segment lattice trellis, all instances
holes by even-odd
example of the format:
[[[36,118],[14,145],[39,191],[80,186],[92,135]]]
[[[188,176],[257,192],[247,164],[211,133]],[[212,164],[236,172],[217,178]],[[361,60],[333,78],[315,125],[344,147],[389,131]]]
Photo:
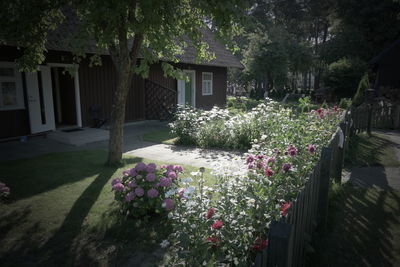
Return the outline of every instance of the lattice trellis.
[[[145,107],[146,119],[152,119],[163,120],[171,118],[172,114],[176,107],[177,101],[177,92],[169,88],[163,86],[155,82],[145,79]]]

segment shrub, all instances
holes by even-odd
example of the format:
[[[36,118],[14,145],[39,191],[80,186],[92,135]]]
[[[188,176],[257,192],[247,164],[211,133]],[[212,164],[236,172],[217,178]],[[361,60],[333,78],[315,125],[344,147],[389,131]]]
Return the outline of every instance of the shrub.
[[[338,107],[343,109],[347,109],[351,107],[350,106],[352,105],[352,102],[350,98],[342,98],[339,103]]]
[[[240,112],[245,112],[249,111],[254,108],[259,104],[263,102],[263,100],[258,100],[246,97],[228,97],[227,101],[226,106],[229,111],[237,113]]]
[[[177,187],[177,181],[179,173],[183,172],[183,168],[178,165],[161,166],[159,170],[154,163],[147,164],[140,162],[134,168],[123,171],[123,177],[113,179],[111,185],[115,195],[115,199],[120,202],[122,213],[135,217],[141,217],[172,210],[175,202]]]
[[[324,82],[325,86],[333,88],[337,97],[341,98],[346,97],[352,97],[356,90],[358,82],[366,70],[366,63],[360,60],[356,59],[343,58],[339,60],[330,64],[327,70],[324,74]]]
[[[369,77],[367,73],[361,78],[361,79],[358,85],[358,86],[355,96],[354,94],[353,103],[356,107],[357,106],[361,105],[364,101],[365,99],[365,91],[370,88]]]

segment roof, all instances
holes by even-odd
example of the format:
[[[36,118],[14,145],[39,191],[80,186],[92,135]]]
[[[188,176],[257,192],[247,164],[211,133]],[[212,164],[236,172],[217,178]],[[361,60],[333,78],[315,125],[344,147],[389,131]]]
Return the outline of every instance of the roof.
[[[189,40],[187,43],[187,47],[186,47],[183,55],[178,56],[180,63],[184,63],[202,65],[225,67],[243,68],[243,66],[240,62],[239,59],[226,49],[226,47],[216,40],[215,35],[208,29],[203,29],[203,39],[209,46],[210,51],[215,54],[215,59],[208,61],[204,61],[199,64],[196,60],[196,50]],[[46,47],[48,50],[65,51],[73,51],[74,49],[73,45],[69,42],[67,40],[73,37],[73,33],[79,28],[79,21],[72,19],[63,22],[56,30],[49,33]],[[84,48],[86,53],[98,53],[94,41]],[[101,54],[109,54],[106,51]]]
[[[395,49],[398,47],[400,50],[400,39],[393,43],[388,47],[385,49],[379,54],[372,59],[369,63],[373,65],[378,64],[382,61],[386,59],[388,57],[390,57],[390,53]]]

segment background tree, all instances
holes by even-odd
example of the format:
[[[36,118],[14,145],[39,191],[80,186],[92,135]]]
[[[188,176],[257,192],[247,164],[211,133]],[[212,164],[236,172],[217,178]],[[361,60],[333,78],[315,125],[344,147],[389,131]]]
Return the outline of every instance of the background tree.
[[[65,17],[66,12],[70,11],[77,18],[79,27],[72,41],[76,47],[75,55],[78,60],[84,55],[82,48],[94,41],[99,54],[103,51],[109,51],[117,73],[117,85],[114,93],[110,123],[110,135],[108,164],[115,164],[121,162],[123,139],[123,124],[125,117],[126,100],[134,73],[144,76],[148,74],[150,64],[163,59],[162,67],[166,75],[178,77],[180,72],[167,62],[178,62],[178,56],[183,53],[188,41],[197,49],[198,60],[212,59],[212,54],[207,51],[208,45],[202,41],[202,29],[211,25],[220,36],[229,36],[238,30],[238,24],[247,8],[248,1],[238,0],[220,0],[216,1],[188,0],[91,0],[85,1],[17,0],[15,1],[2,1],[0,8],[1,15],[0,30],[0,41],[15,44],[25,48],[24,54],[18,61],[22,69],[27,70],[36,69],[44,60],[45,45],[48,31],[55,29],[63,19],[70,19]],[[143,58],[138,62],[139,55]],[[96,55],[93,59],[100,59]]]

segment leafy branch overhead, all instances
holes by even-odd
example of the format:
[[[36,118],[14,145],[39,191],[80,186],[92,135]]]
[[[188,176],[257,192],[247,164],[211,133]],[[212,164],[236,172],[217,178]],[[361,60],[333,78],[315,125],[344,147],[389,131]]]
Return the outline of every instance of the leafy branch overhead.
[[[87,1],[54,1],[44,0],[36,1],[30,0],[26,1],[18,0],[5,2],[0,4],[2,18],[8,18],[0,22],[1,29],[0,36],[1,42],[5,44],[16,44],[24,48],[24,53],[18,62],[22,70],[33,70],[45,60],[46,44],[47,36],[66,20],[74,20],[76,28],[74,34],[70,36],[65,36],[65,40],[74,48],[74,60],[78,62],[85,57],[89,46],[93,52],[91,61],[93,65],[98,65],[102,61],[98,54],[110,54],[114,59],[128,58],[131,65],[135,56],[139,55],[142,59],[138,65],[132,65],[136,73],[146,77],[149,71],[149,65],[162,59],[164,62],[177,63],[188,44],[196,48],[197,62],[212,60],[214,56],[209,50],[208,44],[203,40],[203,33],[208,27],[212,27],[216,34],[228,41],[231,36],[239,32],[241,18],[248,5],[247,1],[221,1],[141,0],[130,1],[126,0],[112,1],[105,0]],[[181,75],[172,67],[163,66],[165,74],[175,77]]]

